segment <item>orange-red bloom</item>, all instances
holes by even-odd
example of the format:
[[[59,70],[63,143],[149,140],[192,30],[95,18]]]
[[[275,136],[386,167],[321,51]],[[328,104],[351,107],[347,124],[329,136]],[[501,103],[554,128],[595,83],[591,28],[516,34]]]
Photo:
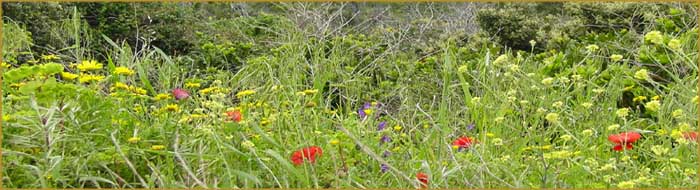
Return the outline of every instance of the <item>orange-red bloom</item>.
[[[637,140],[641,138],[640,134],[636,132],[625,132],[623,133],[610,135],[608,138],[609,141],[613,143],[617,144],[613,149],[613,150],[617,151],[621,151],[623,150],[623,146],[624,144],[624,149],[631,149],[633,148],[632,143],[636,142]]]
[[[465,148],[470,148],[472,144],[473,144],[477,143],[476,139],[474,139],[470,137],[461,137],[457,139],[451,144],[454,146],[458,146],[460,149]]]
[[[687,132],[683,133],[683,137],[688,140],[692,141],[696,141],[697,139],[697,137],[698,133],[694,131],[690,131],[692,132]]]
[[[311,163],[315,163],[316,159],[322,155],[322,150],[320,147],[316,146],[310,146],[294,152],[291,157],[291,160],[294,165],[302,165],[304,160],[308,160]]]
[[[233,110],[235,111],[230,111],[225,114],[227,114],[229,118],[227,119],[232,120],[236,122],[240,122],[242,119],[242,115],[240,111],[238,110]]]
[[[422,183],[422,187],[425,188],[427,188],[429,182],[429,178],[427,174],[420,172],[416,174],[416,176],[417,180],[418,180]]]

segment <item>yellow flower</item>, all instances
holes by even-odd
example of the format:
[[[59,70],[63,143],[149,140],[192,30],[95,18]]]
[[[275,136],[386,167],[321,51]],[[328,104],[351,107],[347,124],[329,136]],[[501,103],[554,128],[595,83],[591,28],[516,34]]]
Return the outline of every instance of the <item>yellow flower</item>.
[[[140,141],[140,138],[138,137],[132,137],[128,139],[128,142],[131,143],[136,143]]]
[[[650,42],[653,44],[659,45],[663,44],[663,35],[658,31],[652,31],[648,33],[644,36],[644,38],[646,42]]]
[[[265,126],[269,124],[271,122],[266,118],[262,118],[260,124],[260,125]]]
[[[329,143],[332,145],[337,145],[341,142],[339,140],[335,139],[331,140]]]
[[[2,117],[2,121],[5,122],[9,121],[13,118],[9,115],[3,115]]]
[[[623,118],[628,116],[629,114],[629,110],[630,112],[629,108],[621,108],[617,110],[616,113],[617,116]]]
[[[594,52],[598,50],[599,48],[597,45],[593,44],[589,45],[585,47],[589,52]]]
[[[573,136],[569,135],[562,135],[560,138],[564,141],[569,141],[573,139]]]
[[[496,134],[491,133],[486,133],[486,136],[491,138],[496,136],[494,135]]]
[[[311,89],[309,90],[305,90],[302,92],[306,95],[312,95],[317,93],[319,91],[315,89],[311,90]]]
[[[154,150],[161,150],[165,149],[165,146],[163,145],[155,145],[151,146],[151,149]]]
[[[677,109],[672,112],[672,117],[678,119],[683,117],[684,115],[684,113],[682,109]]]
[[[253,142],[246,140],[242,142],[241,145],[243,147],[250,149],[255,147],[255,144]]]
[[[395,131],[400,131],[402,128],[402,126],[398,125],[397,125],[393,127]]]
[[[77,67],[79,70],[84,71],[98,70],[103,68],[103,65],[94,60],[90,60],[88,61],[82,61],[82,63],[78,64]]]
[[[493,140],[493,144],[496,146],[500,146],[503,145],[503,140],[500,138],[494,138]]]
[[[617,184],[617,187],[620,188],[634,188],[635,186],[635,182],[633,181],[623,181],[625,182],[621,182]]]
[[[641,69],[636,72],[635,72],[634,76],[636,79],[643,80],[647,80],[649,79],[649,75],[647,70],[645,69]]]
[[[188,88],[198,88],[202,85],[200,83],[188,82],[186,84],[185,82],[185,87]]]
[[[252,90],[245,90],[240,92],[239,92],[235,95],[239,98],[246,96],[251,95],[256,93],[256,91]]]
[[[661,145],[654,145],[654,147],[653,145],[651,149],[653,153],[654,152],[657,156],[662,156],[666,154],[667,152],[668,154],[669,148],[666,148]]]
[[[655,95],[657,96],[653,96],[652,99],[653,100],[660,100],[661,98],[661,96],[659,95]]]
[[[363,112],[367,115],[371,115],[373,112],[373,110],[371,109],[364,109]]]
[[[164,108],[165,111],[175,112],[179,112],[180,110],[179,106],[176,104],[170,104],[165,107]]]
[[[61,72],[61,77],[65,80],[74,80],[74,79],[79,77],[77,76],[79,75],[68,72]]]
[[[654,100],[654,101],[647,102],[645,105],[645,108],[650,111],[655,112],[657,112],[659,109],[661,104],[660,103],[658,100]]]
[[[632,101],[637,102],[641,102],[647,100],[647,97],[645,96],[638,96],[632,99],[634,100]]]
[[[569,151],[565,150],[561,150],[563,151],[556,151],[548,153],[544,153],[543,157],[546,159],[564,159],[569,158],[573,156],[573,153]]]
[[[699,96],[695,96],[692,100],[692,102],[696,104],[700,103],[700,97]]]
[[[607,130],[612,131],[616,130],[621,126],[618,124],[614,124],[609,126],[608,125]]]
[[[588,129],[584,130],[583,129],[582,134],[587,137],[588,137],[592,136],[594,132],[592,131],[594,130]]]
[[[169,94],[162,93],[158,94],[153,98],[157,101],[170,99],[171,97],[171,95]]]
[[[7,62],[0,62],[0,67],[4,68],[8,68],[12,65],[5,63]]]
[[[136,73],[132,70],[126,67],[116,67],[113,73],[113,74],[118,75],[122,75],[129,76],[134,74]]]
[[[80,75],[79,80],[80,83],[89,83],[95,81],[100,81],[104,79],[106,77],[104,76],[96,75],[86,74],[82,74],[84,75]]]
[[[316,102],[310,101],[311,102],[307,102],[305,105],[306,107],[311,108],[316,106],[317,105]],[[366,109],[365,111],[367,111]]]
[[[584,108],[590,108],[593,104],[589,102],[586,102],[581,104]]]
[[[675,50],[680,50],[681,48],[681,42],[677,39],[673,39],[668,42],[668,44],[669,48]]]
[[[113,85],[113,88],[128,90],[130,88],[129,85],[123,84],[125,83],[117,82]]]
[[[464,73],[468,72],[468,68],[467,65],[463,65],[459,67],[458,70],[459,73]]]
[[[144,89],[143,88],[130,86],[130,87],[127,89],[131,92],[135,94],[144,95],[148,92]]]
[[[551,85],[554,81],[554,78],[548,77],[544,79],[540,82],[543,84],[547,86]]]
[[[559,121],[559,114],[555,113],[548,113],[545,117],[546,120],[552,123],[558,123]]]
[[[555,102],[551,105],[554,107],[559,108],[562,106],[563,106],[563,102],[559,101]]]
[[[610,59],[614,62],[615,62],[619,61],[623,59],[623,56],[618,54],[614,54],[610,56]]]

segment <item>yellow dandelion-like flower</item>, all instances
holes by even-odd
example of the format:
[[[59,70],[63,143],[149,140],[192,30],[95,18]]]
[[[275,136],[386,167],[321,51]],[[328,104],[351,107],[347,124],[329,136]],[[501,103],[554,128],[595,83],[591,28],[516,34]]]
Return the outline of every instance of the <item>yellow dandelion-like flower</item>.
[[[395,131],[400,131],[402,128],[402,126],[398,125],[397,125],[393,127]]]
[[[600,48],[596,45],[594,44],[590,44],[592,45],[589,45],[585,47],[587,50],[587,51],[592,52],[594,52],[598,50]]]
[[[676,39],[673,39],[668,42],[668,47],[671,49],[676,50],[680,50],[681,48],[681,44],[680,40]]]
[[[496,137],[495,136],[495,134],[491,133],[486,133],[486,136],[490,138]]]
[[[618,54],[614,54],[610,56],[610,59],[614,62],[615,62],[619,61],[623,59],[623,56]]]
[[[659,95],[655,95],[657,96],[653,96],[652,99],[652,100],[657,101],[661,99],[661,96]]]
[[[559,114],[555,113],[548,113],[545,117],[546,120],[552,123],[558,123],[559,121]]]
[[[67,80],[73,80],[79,77],[77,74],[75,74],[68,72],[61,72],[61,75],[62,79]]]
[[[641,102],[647,100],[647,97],[645,96],[638,96],[632,99],[634,100],[632,101],[637,102]]]
[[[616,113],[617,116],[623,118],[628,116],[630,111],[629,108],[621,108],[617,110]]]
[[[371,115],[373,112],[373,110],[371,109],[364,109],[363,112],[367,115]]]
[[[94,60],[90,60],[88,61],[82,61],[79,65],[78,63],[77,68],[81,71],[85,71],[98,70],[103,68],[103,65]]]
[[[127,90],[131,87],[130,86],[120,82],[116,82],[113,86],[113,88]]]
[[[618,124],[614,124],[607,127],[608,132],[609,131],[613,131],[616,130],[620,128],[620,125]]]
[[[153,98],[157,101],[170,99],[172,98],[170,94],[161,93],[159,94],[158,94]]]
[[[650,78],[647,70],[645,69],[641,69],[636,72],[635,72],[634,76],[636,79],[643,80],[648,80]]]
[[[313,95],[319,92],[317,91],[319,90],[313,89],[309,90],[305,90],[302,92],[306,95]]]
[[[188,82],[186,84],[185,82],[185,87],[188,88],[198,88],[202,85],[200,83]]]
[[[170,104],[165,107],[164,108],[165,111],[174,112],[179,112],[180,110],[179,106],[176,104]]]
[[[684,115],[684,113],[682,109],[677,109],[673,111],[671,115],[673,116],[671,117],[678,119],[683,117]]]
[[[131,86],[133,87],[129,87],[129,91],[135,94],[144,95],[148,92],[144,89],[139,87],[135,87]]]
[[[547,86],[551,85],[552,83],[553,85],[554,79],[555,78],[549,77],[546,78],[541,81],[541,83]]]
[[[126,67],[116,67],[113,73],[113,74],[117,75],[121,75],[128,76],[135,74],[136,73],[132,70]]]
[[[128,139],[128,142],[131,143],[138,143],[141,139],[138,137],[132,137]]]
[[[660,106],[661,106],[660,101],[656,100],[648,102],[645,104],[645,108],[650,111],[655,112],[657,112],[659,110]]]
[[[332,145],[337,145],[341,142],[339,140],[335,139],[331,140],[329,143]]]
[[[155,150],[162,150],[166,148],[164,145],[154,145],[150,147],[152,148],[150,149]]]
[[[245,91],[241,91],[236,94],[237,97],[240,98],[251,95],[256,93],[256,91],[252,90],[243,90]]]
[[[653,44],[659,45],[663,44],[663,36],[661,32],[657,31],[652,31],[646,34],[645,34],[644,38],[646,42],[649,42]]]
[[[85,83],[98,82],[104,79],[106,77],[104,76],[98,75],[84,74],[79,76],[79,82],[81,83]]]

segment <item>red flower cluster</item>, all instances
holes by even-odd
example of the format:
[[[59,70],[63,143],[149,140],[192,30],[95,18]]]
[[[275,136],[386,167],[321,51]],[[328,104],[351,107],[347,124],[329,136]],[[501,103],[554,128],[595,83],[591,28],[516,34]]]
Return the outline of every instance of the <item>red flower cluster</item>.
[[[291,160],[294,165],[302,165],[304,160],[308,160],[311,163],[315,163],[316,159],[322,155],[322,150],[320,147],[316,146],[310,146],[294,152],[291,157]]]
[[[421,182],[423,188],[427,188],[429,180],[429,178],[427,174],[420,172],[416,174],[416,176],[417,180]]]
[[[636,142],[637,140],[641,138],[640,134],[636,132],[625,132],[623,133],[610,135],[608,138],[609,141],[616,144],[616,146],[614,146],[613,150],[617,151],[621,151],[623,150],[623,146],[624,144],[624,149],[631,149],[633,148],[632,143]]]
[[[242,119],[242,115],[240,111],[238,110],[234,110],[236,111],[230,111],[225,113],[227,114],[229,118],[227,119],[232,120],[236,122],[240,122]]]
[[[683,133],[683,137],[688,140],[692,141],[696,141],[697,139],[698,132],[693,131],[691,132],[687,132]]]
[[[470,137],[461,137],[457,139],[451,144],[454,146],[458,146],[460,149],[465,148],[470,148],[472,144],[476,144],[477,143],[476,139],[474,139]]]

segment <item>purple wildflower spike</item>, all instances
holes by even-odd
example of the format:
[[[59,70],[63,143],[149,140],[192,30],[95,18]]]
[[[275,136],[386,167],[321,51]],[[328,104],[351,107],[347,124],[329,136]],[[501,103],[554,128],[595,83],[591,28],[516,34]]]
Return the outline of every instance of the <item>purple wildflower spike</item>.
[[[387,165],[383,164],[380,165],[381,171],[383,173],[385,173],[389,169]]]
[[[378,129],[376,130],[380,131],[385,129],[387,122],[385,121],[381,122],[380,122],[378,126]]]
[[[475,125],[476,124],[472,123],[468,125],[467,128],[468,130],[472,130],[475,126]]]
[[[391,138],[389,136],[385,135],[380,139],[380,144],[391,142]]]

